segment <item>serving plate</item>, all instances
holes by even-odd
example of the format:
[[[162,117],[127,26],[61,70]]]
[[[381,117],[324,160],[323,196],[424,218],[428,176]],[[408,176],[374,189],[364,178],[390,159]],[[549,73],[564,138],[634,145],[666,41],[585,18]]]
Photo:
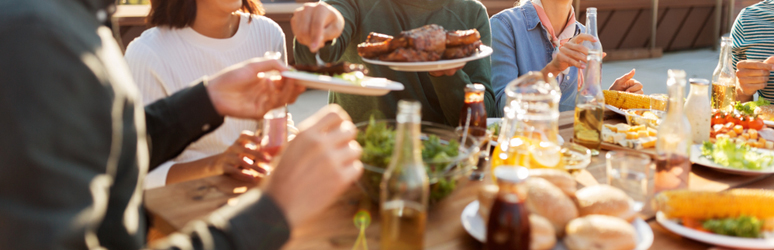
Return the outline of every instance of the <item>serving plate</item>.
[[[331,77],[326,75],[321,75],[297,71],[286,71],[281,73],[283,77],[295,79],[298,83],[314,89],[328,90],[341,93],[358,95],[373,96],[380,96],[385,95],[391,91],[400,91],[404,89],[403,84],[383,78],[365,77],[361,82],[362,86],[358,86],[354,85],[348,81],[338,78]]]
[[[486,228],[484,220],[478,213],[479,205],[479,201],[476,200],[468,204],[464,209],[461,215],[461,221],[466,231],[474,238],[483,243],[486,241]],[[653,231],[647,223],[638,217],[634,220],[633,224],[636,234],[636,250],[644,250],[649,249],[653,242],[654,238]],[[566,250],[566,249],[561,240],[557,240],[557,243],[553,249],[554,250]]]
[[[608,104],[605,105],[606,109],[610,110],[616,113],[621,115],[626,116],[626,112],[623,110]]]
[[[774,127],[774,121],[764,120],[764,124],[768,126],[769,127]]]
[[[656,215],[657,222],[669,230],[679,235],[695,240],[714,245],[733,248],[754,249],[770,249],[774,248],[774,239],[759,239],[745,238],[721,235],[711,233],[703,232],[682,226],[674,220],[667,218],[660,210]]]
[[[774,166],[770,166],[770,167],[766,169],[758,170],[738,169],[726,167],[716,163],[702,155],[701,150],[702,145],[698,144],[691,145],[691,154],[690,158],[691,162],[708,167],[720,172],[739,175],[750,176],[765,175],[774,173]]]
[[[464,66],[467,62],[485,58],[492,54],[493,51],[491,47],[485,45],[481,45],[476,53],[468,57],[456,59],[425,62],[397,62],[383,61],[376,59],[372,59],[362,58],[364,62],[371,64],[387,66],[396,71],[415,72],[423,72],[445,70],[457,68]]]

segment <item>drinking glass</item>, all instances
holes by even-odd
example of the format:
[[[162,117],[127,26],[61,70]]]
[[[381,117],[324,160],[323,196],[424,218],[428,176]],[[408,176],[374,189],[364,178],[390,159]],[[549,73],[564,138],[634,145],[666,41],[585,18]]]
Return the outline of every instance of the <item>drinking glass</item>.
[[[664,94],[651,94],[650,96],[649,94],[650,100],[650,109],[657,110],[665,111],[666,109],[666,104],[668,99],[668,95]]]
[[[611,151],[606,154],[607,177],[609,185],[620,189],[626,193],[634,202],[633,207],[635,211],[639,211],[643,208],[647,201],[649,192],[648,184],[650,175],[651,159],[648,155],[641,153],[630,151]]]
[[[476,167],[469,176],[470,180],[483,180],[488,171],[489,161],[490,160],[489,155],[491,144],[492,131],[476,127],[468,127],[466,134],[466,129],[463,125],[455,129],[455,133],[459,136],[460,140],[474,140],[479,145],[480,149],[477,155]],[[469,145],[465,142],[462,142],[461,145]]]
[[[264,117],[261,130],[261,151],[265,153],[269,160],[278,154],[281,148],[287,140],[287,111],[286,107],[281,107],[269,111]]]

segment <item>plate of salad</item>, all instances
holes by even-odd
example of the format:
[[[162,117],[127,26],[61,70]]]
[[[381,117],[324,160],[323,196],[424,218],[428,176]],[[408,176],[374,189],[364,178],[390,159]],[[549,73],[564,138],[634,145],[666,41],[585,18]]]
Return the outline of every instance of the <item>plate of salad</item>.
[[[308,87],[317,89],[328,90],[341,93],[350,94],[372,96],[380,96],[385,95],[391,91],[400,91],[404,89],[403,84],[383,78],[378,78],[366,76],[362,65],[351,64],[347,63],[337,63],[318,66],[311,66],[297,65],[295,70],[290,70],[281,73],[283,77],[294,79],[299,83]]]
[[[734,105],[734,109],[738,114],[754,117],[754,119],[765,118],[765,113],[763,116],[761,107],[767,106],[771,104],[770,102],[764,99],[760,98],[759,100],[742,103],[738,102]],[[761,119],[766,126],[770,127],[774,127],[774,121],[766,119]]]
[[[694,144],[691,148],[691,162],[702,165],[716,170],[722,172],[740,175],[749,175],[747,176],[770,174],[774,173],[774,151],[753,148],[747,145],[736,144],[732,140],[725,138],[719,138],[714,143],[710,142],[704,142],[704,144]]]

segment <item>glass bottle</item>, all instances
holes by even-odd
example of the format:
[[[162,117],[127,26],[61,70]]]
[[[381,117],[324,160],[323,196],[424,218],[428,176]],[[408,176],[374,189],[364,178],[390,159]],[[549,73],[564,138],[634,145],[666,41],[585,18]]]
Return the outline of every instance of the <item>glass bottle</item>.
[[[693,78],[689,79],[690,85],[690,90],[689,95],[686,101],[684,110],[691,110],[686,115],[691,125],[692,137],[691,136],[693,143],[700,144],[710,139],[711,120],[712,113],[710,105],[710,99],[708,91],[709,81],[705,79]]]
[[[691,132],[691,126],[684,112],[684,91],[686,83],[685,75],[685,71],[670,69],[668,72],[669,78],[667,82],[669,99],[667,106],[667,112],[666,116],[658,127],[658,135],[656,145],[656,169],[654,189],[656,193],[666,190],[680,189],[688,187],[688,177],[691,170],[691,163],[689,159],[690,151],[690,146],[692,145]]]
[[[733,111],[733,105],[736,99],[736,78],[735,71],[732,64],[732,56],[731,52],[732,42],[731,38],[723,36],[721,42],[721,50],[718,64],[713,74],[712,83],[712,108],[722,110],[728,112]]]
[[[467,124],[471,129],[469,130],[471,135],[478,137],[484,136],[487,128],[487,115],[484,104],[484,97],[485,87],[481,84],[467,84],[465,88],[465,98],[463,107],[460,114],[460,118],[458,126],[463,127]],[[468,123],[468,115],[470,115],[470,120]]]
[[[526,191],[524,186],[524,182],[528,177],[529,173],[528,169],[521,167],[504,167],[496,170],[497,182],[499,189],[497,196],[492,206],[487,225],[485,250],[516,250],[529,249],[531,229],[529,219],[529,213],[524,204],[526,197]]]
[[[597,14],[597,9],[593,7],[589,7],[586,11],[586,30],[585,34],[589,34],[598,40],[596,42],[586,41],[582,42],[584,46],[589,49],[589,52],[596,51],[601,55],[603,50],[601,42],[598,35]]]
[[[404,250],[423,249],[429,193],[429,182],[421,156],[420,131],[421,117],[420,112],[421,106],[419,102],[401,100],[398,104],[397,127],[394,151],[389,165],[385,172],[380,186],[381,232],[381,249],[388,250]]]
[[[576,96],[576,100],[573,142],[581,145],[591,150],[592,155],[598,155],[602,139],[602,133],[604,106],[604,96],[601,87],[601,52],[590,50],[587,59],[587,67],[582,71],[583,83],[579,86],[580,88]]]

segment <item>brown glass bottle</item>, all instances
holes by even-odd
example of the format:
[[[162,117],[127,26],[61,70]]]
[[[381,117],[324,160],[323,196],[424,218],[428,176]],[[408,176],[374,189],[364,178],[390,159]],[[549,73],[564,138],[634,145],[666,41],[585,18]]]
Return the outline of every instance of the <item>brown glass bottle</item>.
[[[485,249],[490,250],[516,250],[529,249],[531,230],[529,220],[529,213],[524,205],[526,194],[524,190],[523,183],[528,176],[528,169],[522,167],[502,166],[495,170],[499,191],[496,199],[492,207],[488,221]]]
[[[458,126],[464,127],[466,125],[468,117],[468,112],[470,112],[470,121],[469,128],[480,128],[471,130],[470,134],[474,136],[484,136],[487,125],[486,121],[487,119],[487,115],[484,102],[484,97],[485,87],[481,84],[467,84],[465,88],[465,98],[463,107],[460,113],[460,118]]]

